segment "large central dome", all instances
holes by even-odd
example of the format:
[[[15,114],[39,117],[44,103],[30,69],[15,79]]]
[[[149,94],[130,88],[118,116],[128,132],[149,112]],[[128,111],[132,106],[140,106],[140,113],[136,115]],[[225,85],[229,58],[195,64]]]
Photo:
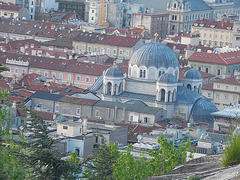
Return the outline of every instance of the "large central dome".
[[[156,69],[163,67],[167,69],[171,67],[174,68],[179,67],[179,63],[177,58],[174,52],[168,47],[163,44],[159,43],[148,43],[140,48],[136,51],[133,54],[130,60],[130,63],[133,67],[133,65],[137,65],[138,67],[143,66],[147,67],[148,68],[152,66],[158,68]]]

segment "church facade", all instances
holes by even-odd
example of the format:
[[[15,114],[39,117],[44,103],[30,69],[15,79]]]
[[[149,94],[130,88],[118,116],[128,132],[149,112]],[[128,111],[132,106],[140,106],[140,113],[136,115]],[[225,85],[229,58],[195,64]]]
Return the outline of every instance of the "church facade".
[[[193,69],[188,70],[184,75],[184,79],[179,81],[179,72],[180,66],[177,58],[173,51],[163,44],[157,42],[155,43],[149,43],[144,45],[134,52],[129,62],[128,74],[123,74],[120,68],[115,65],[103,72],[103,74],[95,83],[90,90],[96,92],[102,101],[115,102],[126,104],[134,104],[165,109],[167,113],[166,118],[172,118],[175,116],[180,116],[189,122],[207,122],[213,125],[213,120],[210,113],[217,111],[217,108],[207,99],[201,95],[202,83],[202,78],[201,73]]]

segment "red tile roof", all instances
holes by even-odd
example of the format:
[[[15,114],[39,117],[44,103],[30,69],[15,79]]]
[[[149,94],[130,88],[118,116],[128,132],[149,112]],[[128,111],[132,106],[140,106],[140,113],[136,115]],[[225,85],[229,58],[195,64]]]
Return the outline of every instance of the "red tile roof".
[[[8,83],[4,80],[0,80],[0,89],[9,90],[10,90],[10,87]]]
[[[223,79],[215,79],[214,82],[222,83],[227,84],[240,85],[240,80],[235,77],[237,76],[231,76],[231,77]]]
[[[29,46],[34,45],[35,48],[40,48],[40,44],[39,42],[32,39],[26,39],[28,40],[23,40],[11,41],[7,44],[4,44],[0,45],[1,46],[5,47],[7,51],[14,50],[20,50],[20,47],[24,47],[26,46],[31,47]]]
[[[233,23],[232,22],[218,21],[211,20],[207,19],[202,19],[204,20],[198,20],[192,25],[194,26],[204,28],[220,29],[231,30],[232,30],[233,26]]]
[[[103,71],[112,66],[111,64],[103,64],[105,65],[87,63],[79,62],[75,59],[71,60],[65,60],[52,58],[48,58],[35,56],[31,56],[16,54],[6,53],[0,52],[0,63],[2,64],[6,64],[6,60],[9,59],[11,60],[14,59],[18,61],[29,62],[29,67],[32,68],[44,69],[53,70],[57,71],[74,73],[88,75],[95,76],[99,77],[98,76],[102,75]],[[119,64],[119,69],[123,68],[123,71],[125,74],[127,65],[124,62],[123,64]]]
[[[0,9],[3,10],[13,11],[17,11],[17,12],[23,8],[12,4],[6,3],[1,2],[0,5]]]
[[[234,51],[236,52],[219,53],[221,54],[216,53],[198,52],[193,53],[189,58],[188,60],[190,61],[197,62],[210,63],[217,64],[228,65],[232,64],[236,64],[240,63],[240,51]]]
[[[19,95],[23,97],[29,97],[33,95],[34,94],[24,89],[18,91],[14,91]]]
[[[54,121],[55,119],[53,119],[53,115],[55,115],[51,112],[47,112],[39,111],[34,110],[33,112],[38,116],[42,118],[42,120],[47,121]],[[61,114],[56,114],[56,118],[60,115]]]
[[[78,35],[76,36],[75,41],[78,42],[85,42],[94,43],[110,45],[116,46],[127,47],[132,47],[141,39],[139,38],[125,37],[121,36],[109,35],[97,33],[82,32]]]

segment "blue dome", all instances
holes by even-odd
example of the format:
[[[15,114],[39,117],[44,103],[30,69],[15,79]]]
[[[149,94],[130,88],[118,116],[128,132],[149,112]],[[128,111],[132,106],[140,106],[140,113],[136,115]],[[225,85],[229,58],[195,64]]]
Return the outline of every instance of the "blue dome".
[[[112,66],[112,67],[107,69],[105,75],[105,76],[112,77],[123,77],[123,73],[122,73],[121,69],[116,66]]]
[[[184,78],[191,79],[202,79],[202,76],[200,72],[194,69],[192,69],[188,70],[184,75]]]
[[[161,75],[158,80],[159,83],[172,84],[176,84],[177,82],[177,81],[176,77],[171,74],[167,73],[164,73],[166,74]]]
[[[149,43],[144,45],[134,52],[130,60],[129,64],[133,65],[137,65],[138,67],[143,66],[150,67],[152,66],[157,68],[163,67],[167,69],[170,67],[177,68],[175,67],[179,67],[179,62],[174,52],[168,47],[163,44],[159,43]]]
[[[204,122],[209,123],[212,127],[213,123],[213,116],[212,118],[211,113],[218,111],[218,110],[210,101],[206,99],[201,98],[197,100],[193,106],[191,112],[192,118],[193,116],[193,121],[196,123],[200,122]]]

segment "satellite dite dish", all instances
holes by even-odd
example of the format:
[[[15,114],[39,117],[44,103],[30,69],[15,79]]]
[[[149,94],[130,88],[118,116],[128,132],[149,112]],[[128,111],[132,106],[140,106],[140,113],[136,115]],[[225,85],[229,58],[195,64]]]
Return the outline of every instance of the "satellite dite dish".
[[[138,141],[142,140],[142,135],[138,135],[137,137]]]

